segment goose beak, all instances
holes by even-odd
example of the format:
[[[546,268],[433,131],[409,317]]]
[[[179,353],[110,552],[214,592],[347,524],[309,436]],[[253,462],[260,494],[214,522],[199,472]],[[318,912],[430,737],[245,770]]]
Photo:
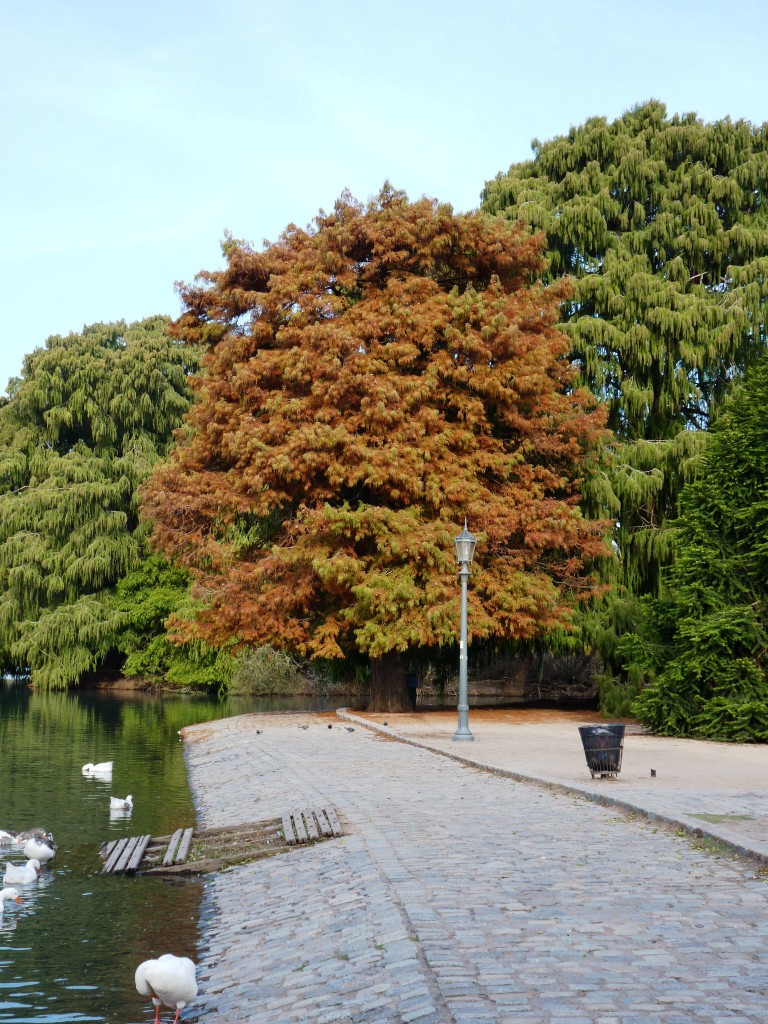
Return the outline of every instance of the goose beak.
[[[18,904],[22,904],[22,900],[20,896],[16,896],[15,898],[15,902]]]

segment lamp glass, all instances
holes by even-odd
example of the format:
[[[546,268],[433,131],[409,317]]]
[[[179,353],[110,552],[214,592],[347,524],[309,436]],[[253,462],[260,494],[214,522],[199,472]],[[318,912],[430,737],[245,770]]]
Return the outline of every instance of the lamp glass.
[[[463,530],[455,539],[456,560],[458,564],[469,564],[472,562],[477,540],[468,530],[466,520]]]

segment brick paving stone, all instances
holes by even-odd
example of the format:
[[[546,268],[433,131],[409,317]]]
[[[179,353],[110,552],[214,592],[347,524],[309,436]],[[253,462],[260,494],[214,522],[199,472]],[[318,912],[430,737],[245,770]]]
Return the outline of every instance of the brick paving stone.
[[[322,716],[246,716],[187,729],[185,752],[201,826],[213,827],[276,817],[295,806],[333,805],[343,823],[345,836],[206,877],[199,968],[200,992],[184,1019],[235,1024],[391,1024],[505,1024],[755,1024],[765,1020],[764,999],[768,977],[768,885],[752,861],[710,852],[670,830],[596,802],[477,769],[434,751],[383,739],[363,728],[329,730]]]

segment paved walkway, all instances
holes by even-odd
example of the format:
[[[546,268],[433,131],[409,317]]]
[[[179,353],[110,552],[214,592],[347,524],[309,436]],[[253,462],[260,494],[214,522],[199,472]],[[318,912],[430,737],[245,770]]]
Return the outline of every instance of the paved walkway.
[[[475,739],[470,742],[452,740],[458,723],[456,711],[420,712],[410,715],[342,713],[345,718],[468,762],[496,769],[522,780],[537,781],[644,814],[729,844],[737,851],[768,863],[768,744],[729,744],[649,736],[629,722],[626,726],[621,772],[615,778],[591,779],[578,730],[581,725],[602,723],[588,712],[558,712],[529,709],[475,709],[469,713],[469,727]]]
[[[263,1024],[411,1024],[629,1024],[701,1022],[763,1024],[768,983],[768,881],[754,860],[713,852],[704,841],[573,792],[620,799],[666,817],[679,805],[692,822],[709,823],[691,814],[766,813],[766,801],[753,771],[766,765],[763,748],[751,748],[740,791],[734,748],[703,744],[720,764],[705,776],[686,775],[687,799],[683,793],[683,767],[699,762],[671,753],[676,742],[629,735],[620,780],[591,783],[573,720],[515,725],[483,720],[482,712],[469,716],[475,744],[452,743],[452,725],[431,716],[379,716],[381,723],[345,722],[332,715],[252,715],[184,729],[188,764],[201,824],[210,827],[276,817],[290,807],[331,802],[345,826],[345,836],[208,877],[199,965],[200,993],[187,1015],[200,1021]],[[465,765],[456,756],[484,763],[496,772]],[[652,780],[640,753],[653,759],[657,777]],[[517,780],[517,774],[531,775],[545,786]],[[408,738],[407,744],[370,726]]]

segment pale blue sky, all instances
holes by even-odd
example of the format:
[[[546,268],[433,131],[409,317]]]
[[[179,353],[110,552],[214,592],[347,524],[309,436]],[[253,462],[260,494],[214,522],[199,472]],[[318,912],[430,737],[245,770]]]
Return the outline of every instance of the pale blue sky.
[[[276,238],[289,222],[307,225],[320,208],[328,209],[345,188],[364,201],[388,179],[412,198],[431,195],[463,211],[476,208],[484,181],[529,156],[531,138],[548,139],[597,114],[612,119],[644,99],[659,98],[671,112],[695,111],[707,121],[729,116],[760,124],[768,119],[768,26],[763,0],[644,0],[519,2],[515,0],[389,0],[383,3],[304,0],[133,0],[122,5],[101,0],[0,0],[0,120],[3,151],[0,163],[0,394],[30,352],[51,334],[78,331],[87,323],[180,313],[174,282],[221,266],[220,242],[226,230],[257,245]]]

